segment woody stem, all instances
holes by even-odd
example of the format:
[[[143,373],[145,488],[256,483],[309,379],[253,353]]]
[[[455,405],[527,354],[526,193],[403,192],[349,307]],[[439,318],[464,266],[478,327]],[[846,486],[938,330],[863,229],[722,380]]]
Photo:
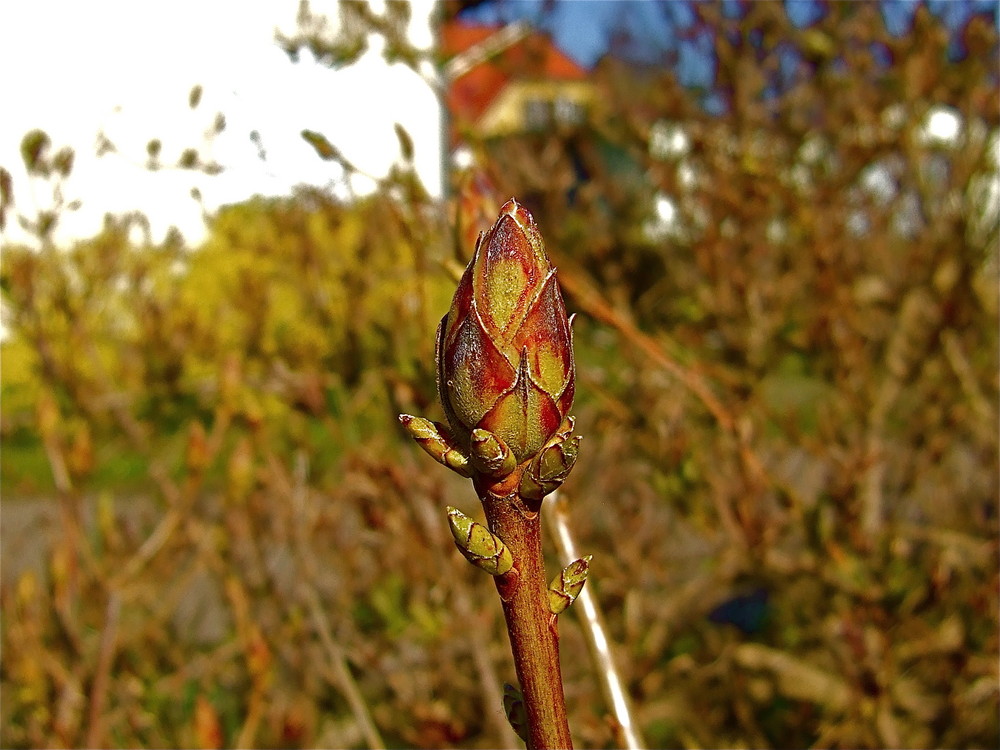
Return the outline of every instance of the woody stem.
[[[480,493],[489,529],[506,544],[513,556],[514,567],[508,574],[494,578],[501,598],[517,676],[519,680],[528,719],[528,749],[572,748],[564,698],[559,657],[557,632],[548,606],[547,587],[542,554],[540,519],[536,503],[533,509],[515,492],[501,498],[488,490]]]

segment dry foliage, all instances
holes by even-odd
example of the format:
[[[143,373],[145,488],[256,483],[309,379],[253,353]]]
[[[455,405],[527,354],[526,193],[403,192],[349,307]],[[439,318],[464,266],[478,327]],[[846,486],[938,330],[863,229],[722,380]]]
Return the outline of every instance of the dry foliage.
[[[988,196],[997,145],[996,29],[975,17],[959,35],[964,57],[949,62],[947,29],[922,7],[907,35],[890,37],[875,5],[838,3],[806,30],[791,26],[778,3],[752,3],[740,19],[699,4],[699,23],[716,31],[716,83],[731,106],[712,116],[669,73],[603,60],[594,77],[605,105],[584,128],[474,144],[501,196],[518,195],[536,216],[577,319],[579,462],[566,486],[581,550],[594,555],[590,583],[604,608],[647,740],[657,746],[996,746],[998,738],[998,215]],[[134,245],[124,221],[70,250],[5,248],[2,282],[10,336],[3,344],[4,536],[2,700],[4,746],[498,746],[513,742],[501,711],[501,686],[513,673],[492,588],[453,549],[443,513],[448,504],[477,512],[467,484],[429,466],[397,428],[397,412],[433,413],[433,328],[448,302],[453,239],[433,206],[401,176],[401,191],[348,206],[315,192],[232,207],[215,218],[205,247]],[[611,746],[616,738],[571,614],[561,630],[570,724],[581,746]],[[958,112],[963,126],[952,144],[927,140],[923,123],[939,105]],[[673,199],[675,223],[654,223],[657,194]],[[779,62],[785,44],[804,53],[792,71]],[[11,535],[26,506],[41,522]]]

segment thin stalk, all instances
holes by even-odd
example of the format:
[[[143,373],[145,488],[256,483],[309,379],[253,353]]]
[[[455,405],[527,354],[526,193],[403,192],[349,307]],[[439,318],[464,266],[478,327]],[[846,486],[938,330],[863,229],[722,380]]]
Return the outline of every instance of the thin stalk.
[[[99,747],[106,743],[104,721],[110,675],[118,638],[118,628],[121,611],[121,597],[117,591],[111,591],[107,603],[104,627],[90,696],[89,725],[85,746],[90,747]]]
[[[610,649],[610,640],[599,608],[592,591],[593,582],[583,588],[573,608],[578,614],[592,659],[600,678],[601,688],[618,724],[620,746],[628,750],[637,750],[646,746],[640,730],[632,715],[631,703]],[[544,505],[544,511],[550,530],[554,530],[554,535],[561,560],[567,563],[580,557],[569,524],[565,501],[559,490],[549,495]]]
[[[317,590],[313,583],[316,579],[316,560],[307,550],[306,541],[308,532],[306,528],[308,493],[306,481],[308,474],[308,458],[303,451],[297,451],[293,481],[290,492],[294,518],[299,519],[294,529],[296,560],[302,575],[304,596],[316,631],[329,660],[323,669],[330,683],[341,691],[369,748],[383,750],[386,746],[372,717],[364,697],[349,669],[347,655],[334,637],[332,628]]]
[[[510,548],[515,568],[495,579],[502,603],[516,671],[523,697],[528,719],[528,750],[542,750],[548,748],[572,748],[562,683],[555,619],[549,611],[547,589],[542,553],[540,519],[537,507],[533,509],[515,492],[501,497],[485,489],[480,494],[489,528]]]

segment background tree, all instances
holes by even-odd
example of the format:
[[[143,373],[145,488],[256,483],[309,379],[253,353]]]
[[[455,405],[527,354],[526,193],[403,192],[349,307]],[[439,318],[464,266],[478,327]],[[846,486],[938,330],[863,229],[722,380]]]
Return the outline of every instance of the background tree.
[[[889,30],[879,4],[828,4],[807,24],[793,24],[781,4],[693,4],[688,40],[712,47],[711,75],[699,90],[672,69],[608,55],[592,73],[602,102],[579,127],[472,141],[481,192],[458,192],[459,226],[475,231],[476,206],[515,194],[532,208],[576,319],[577,431],[588,436],[565,493],[582,547],[594,555],[590,584],[606,613],[643,732],[653,745],[994,746],[998,740],[997,297],[997,37],[995,20],[973,14],[957,29],[920,4],[908,28]],[[473,514],[464,481],[425,471],[394,421],[397,413],[433,413],[432,330],[454,287],[447,271],[473,251],[403,165],[371,199],[347,203],[315,190],[233,206],[214,217],[204,246],[146,242],[129,232],[136,217],[111,219],[100,235],[66,249],[3,248],[3,411],[2,742],[7,745],[509,746],[500,685],[512,678],[495,603],[456,554],[439,514],[449,504]],[[617,739],[587,660],[563,662],[571,725],[581,746],[612,746]],[[562,653],[585,652],[571,614],[560,628]],[[46,524],[21,526],[15,499],[46,509]],[[351,4],[363,29],[386,34],[385,17]],[[956,124],[953,138],[936,139],[926,122],[943,114]],[[5,185],[7,221],[18,216],[21,185]]]

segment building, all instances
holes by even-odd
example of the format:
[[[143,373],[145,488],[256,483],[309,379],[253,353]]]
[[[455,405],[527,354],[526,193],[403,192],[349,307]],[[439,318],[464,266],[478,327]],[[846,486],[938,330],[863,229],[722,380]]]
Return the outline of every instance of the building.
[[[462,141],[462,133],[473,133],[478,140],[562,128],[573,128],[584,123],[595,100],[595,90],[587,71],[557,48],[549,36],[522,24],[503,26],[466,25],[456,20],[442,25],[440,32],[440,48],[445,60],[446,99],[451,121],[450,138],[452,148]]]

